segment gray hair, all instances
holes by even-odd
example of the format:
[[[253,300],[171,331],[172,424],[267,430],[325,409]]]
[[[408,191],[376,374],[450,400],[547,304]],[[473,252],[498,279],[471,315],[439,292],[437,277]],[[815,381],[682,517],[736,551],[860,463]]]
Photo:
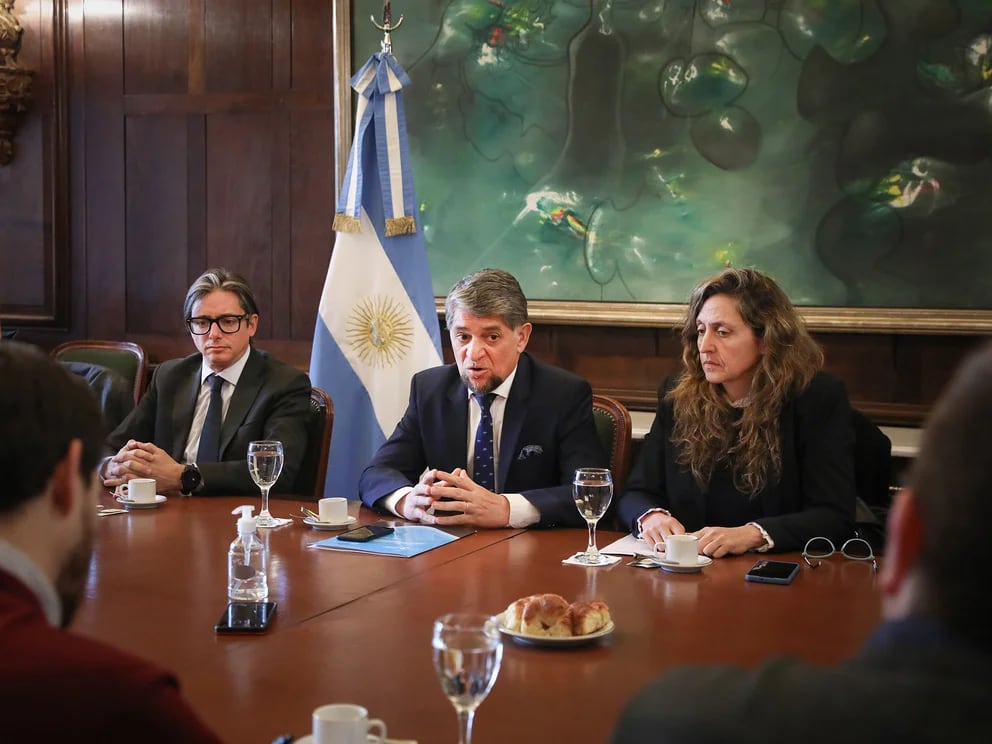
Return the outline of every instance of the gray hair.
[[[241,307],[244,313],[251,315],[257,315],[259,311],[253,292],[246,279],[240,275],[222,268],[213,268],[206,271],[194,281],[187,292],[184,303],[184,319],[191,318],[194,305],[211,292],[217,290],[230,291],[237,295]]]
[[[468,275],[457,282],[448,293],[445,304],[445,322],[450,327],[453,322],[455,314],[460,310],[475,316],[482,317],[497,316],[509,327],[515,329],[528,322],[527,301],[516,278],[508,272],[498,269],[486,268]]]

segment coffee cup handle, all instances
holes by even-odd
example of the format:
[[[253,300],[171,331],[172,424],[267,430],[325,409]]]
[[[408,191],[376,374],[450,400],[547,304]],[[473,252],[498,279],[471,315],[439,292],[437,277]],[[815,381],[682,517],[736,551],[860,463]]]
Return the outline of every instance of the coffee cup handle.
[[[387,734],[387,728],[385,723],[380,719],[369,719],[368,728],[370,734],[374,737],[373,739],[377,744],[381,744],[385,741]],[[380,729],[378,734],[371,734],[371,729],[376,728]]]
[[[665,541],[655,542],[653,546],[653,554],[658,557],[659,554],[659,546],[664,552],[665,546]]]

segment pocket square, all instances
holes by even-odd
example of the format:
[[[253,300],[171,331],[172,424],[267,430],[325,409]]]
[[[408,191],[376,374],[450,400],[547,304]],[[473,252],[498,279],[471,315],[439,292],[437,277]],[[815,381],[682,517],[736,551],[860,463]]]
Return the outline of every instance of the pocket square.
[[[530,445],[527,445],[522,448],[518,456],[518,461],[524,460],[532,456],[543,454],[543,448],[539,445],[534,444]]]

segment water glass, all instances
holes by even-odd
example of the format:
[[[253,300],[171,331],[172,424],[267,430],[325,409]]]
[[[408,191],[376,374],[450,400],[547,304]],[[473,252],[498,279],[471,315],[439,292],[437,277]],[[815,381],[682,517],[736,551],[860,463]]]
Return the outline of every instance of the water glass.
[[[577,508],[588,524],[588,544],[586,552],[574,560],[589,565],[603,565],[609,563],[608,559],[599,552],[596,542],[596,527],[598,522],[606,512],[612,500],[613,492],[613,480],[610,470],[601,468],[581,468],[576,470],[573,482],[573,497]]]
[[[459,733],[459,744],[470,744],[475,710],[492,689],[499,671],[503,651],[497,618],[482,614],[448,614],[437,619],[434,624],[432,642],[434,664],[442,689],[454,706],[458,717]]]

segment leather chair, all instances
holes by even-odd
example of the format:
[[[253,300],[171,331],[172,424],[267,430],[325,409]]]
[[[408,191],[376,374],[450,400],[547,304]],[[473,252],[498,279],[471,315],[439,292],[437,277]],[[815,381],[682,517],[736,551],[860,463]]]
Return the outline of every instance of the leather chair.
[[[615,501],[623,491],[630,467],[631,453],[632,424],[630,413],[624,405],[610,396],[593,394],[593,415],[598,435],[609,458],[609,465],[613,474]]]
[[[334,417],[333,404],[327,393],[318,387],[312,387],[307,449],[302,462],[296,490],[300,495],[309,495],[316,501],[323,497]]]
[[[98,365],[111,369],[125,379],[131,387],[135,406],[145,391],[148,367],[146,354],[142,347],[136,343],[123,341],[80,340],[63,343],[52,350],[51,356],[61,362],[79,362]]]

